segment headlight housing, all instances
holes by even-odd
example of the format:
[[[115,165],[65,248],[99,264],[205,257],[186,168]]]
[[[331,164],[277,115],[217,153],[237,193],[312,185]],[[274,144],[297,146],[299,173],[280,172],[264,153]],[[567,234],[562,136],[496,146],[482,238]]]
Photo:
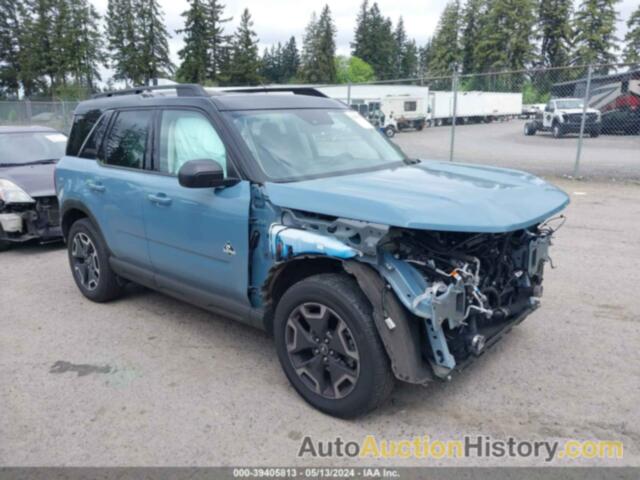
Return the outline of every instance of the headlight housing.
[[[33,203],[34,199],[29,196],[24,190],[14,183],[9,180],[5,179],[0,179],[0,202],[7,204],[20,203]]]

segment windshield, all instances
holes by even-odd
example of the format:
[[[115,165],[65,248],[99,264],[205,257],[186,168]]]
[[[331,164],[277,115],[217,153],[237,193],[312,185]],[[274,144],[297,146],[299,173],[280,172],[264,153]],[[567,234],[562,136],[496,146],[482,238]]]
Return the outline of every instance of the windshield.
[[[556,100],[556,107],[559,109],[574,109],[583,108],[583,101],[579,99],[570,99],[566,100]]]
[[[406,158],[400,150],[392,145],[389,141],[357,112],[349,110],[330,110],[308,109],[306,110],[266,110],[230,112],[229,116],[259,165],[268,177],[275,181],[288,181],[390,167],[402,163]]]
[[[0,165],[20,165],[27,164],[39,161],[57,159],[61,158],[64,154],[67,138],[65,135],[55,132],[22,132],[20,133],[6,133],[0,134]]]

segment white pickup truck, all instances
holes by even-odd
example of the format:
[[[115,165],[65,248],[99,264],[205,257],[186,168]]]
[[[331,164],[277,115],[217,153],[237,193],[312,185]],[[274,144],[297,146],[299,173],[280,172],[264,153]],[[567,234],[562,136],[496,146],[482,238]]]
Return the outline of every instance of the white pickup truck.
[[[583,111],[583,100],[575,98],[559,98],[550,100],[545,107],[543,111],[538,112],[533,120],[525,123],[524,130],[524,135],[534,135],[538,131],[546,131],[551,132],[554,138],[560,138],[568,133],[580,133]],[[584,128],[584,132],[593,137],[599,136],[601,132],[601,115],[599,110],[592,108],[587,108]]]

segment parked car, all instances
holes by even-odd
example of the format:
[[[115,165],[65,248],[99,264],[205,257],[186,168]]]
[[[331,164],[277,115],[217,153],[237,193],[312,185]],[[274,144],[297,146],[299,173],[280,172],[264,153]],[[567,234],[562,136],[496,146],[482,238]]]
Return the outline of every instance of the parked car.
[[[61,239],[58,204],[53,183],[54,164],[64,155],[67,136],[57,131],[46,127],[0,126],[0,251],[9,248],[11,244],[36,239],[43,242]]]
[[[580,99],[562,98],[550,100],[543,111],[537,113],[534,120],[524,123],[524,135],[534,135],[538,131],[550,131],[554,138],[560,138],[568,133],[580,133],[583,112],[585,116],[584,133],[593,137],[597,137],[601,134],[602,125],[600,112],[596,109],[592,108],[583,109],[584,100]]]
[[[360,114],[310,88],[261,88],[215,94],[196,85],[177,85],[173,97],[166,87],[143,88],[103,95],[78,105],[66,155],[56,167],[55,178],[71,272],[82,295],[101,303],[121,296],[125,282],[135,282],[271,332],[283,370],[297,392],[314,407],[336,416],[351,417],[373,409],[388,397],[396,380],[418,384],[449,378],[537,308],[542,291],[543,273],[554,228],[546,221],[568,204],[568,195],[538,177],[512,170],[408,158]]]

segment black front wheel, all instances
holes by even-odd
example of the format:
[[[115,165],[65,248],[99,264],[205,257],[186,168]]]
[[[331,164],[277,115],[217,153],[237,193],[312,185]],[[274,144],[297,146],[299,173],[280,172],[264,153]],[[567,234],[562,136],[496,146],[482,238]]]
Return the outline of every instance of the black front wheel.
[[[332,415],[345,418],[358,416],[374,409],[385,401],[392,391],[394,380],[386,353],[379,337],[374,323],[370,304],[354,280],[344,274],[322,274],[310,277],[296,284],[285,293],[277,306],[274,324],[274,335],[278,356],[286,375],[298,393],[315,408]]]
[[[384,132],[387,137],[390,138],[394,137],[396,132],[395,128],[392,126],[387,126],[386,128],[385,126]]]
[[[557,123],[553,125],[552,130],[552,136],[555,138],[561,138],[564,134],[564,132],[561,125],[558,123]]]
[[[117,298],[123,291],[117,277],[110,267],[107,247],[102,237],[90,220],[82,219],[75,222],[70,229],[68,239],[68,256],[70,265],[75,282],[82,294],[89,299],[96,302],[105,302]]]

